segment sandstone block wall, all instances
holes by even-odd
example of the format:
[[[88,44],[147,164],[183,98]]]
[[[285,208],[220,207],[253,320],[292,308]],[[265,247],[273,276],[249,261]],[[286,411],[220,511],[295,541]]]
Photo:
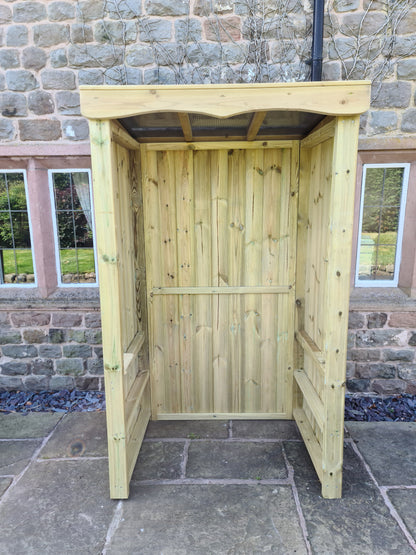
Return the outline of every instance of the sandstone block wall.
[[[403,393],[416,394],[416,312],[360,312],[350,311],[349,326],[347,374],[347,388],[352,393],[370,393],[384,395]]]
[[[266,0],[253,11],[254,4],[248,0],[147,0],[143,2],[122,0],[38,1],[9,0],[0,6],[0,141],[23,143],[38,141],[83,142],[88,140],[88,124],[80,115],[78,87],[82,85],[147,84],[308,80],[309,72],[312,9],[310,0],[293,0],[286,2]],[[332,11],[326,16],[323,76],[326,80],[369,77],[378,68],[388,63],[387,81],[375,87],[372,107],[362,120],[362,136],[388,137],[409,136],[416,131],[416,8],[397,24],[397,34],[391,44],[381,38],[388,30],[387,1],[333,0]],[[357,50],[356,33],[362,33],[361,47]],[[279,4],[287,7],[285,12],[275,10]]]
[[[28,390],[32,391],[69,389],[92,390],[103,390],[103,374],[101,324],[99,308],[89,308],[70,310],[45,308],[0,310],[0,390]]]

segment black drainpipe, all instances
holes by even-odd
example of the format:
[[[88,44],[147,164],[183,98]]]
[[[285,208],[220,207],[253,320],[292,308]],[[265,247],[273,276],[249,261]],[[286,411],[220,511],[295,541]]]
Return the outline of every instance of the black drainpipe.
[[[322,63],[323,41],[324,8],[325,0],[314,0],[313,27],[312,47],[311,68],[311,81],[322,81]]]

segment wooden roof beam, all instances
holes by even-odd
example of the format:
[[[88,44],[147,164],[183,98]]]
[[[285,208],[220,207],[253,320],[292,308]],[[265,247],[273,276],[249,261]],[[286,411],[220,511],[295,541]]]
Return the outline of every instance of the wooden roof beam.
[[[267,111],[259,111],[254,113],[251,119],[247,133],[246,137],[247,141],[251,141],[255,139],[267,113]]]
[[[193,136],[191,124],[189,116],[187,113],[178,113],[179,120],[181,125],[184,137],[186,142],[192,142],[193,140]]]

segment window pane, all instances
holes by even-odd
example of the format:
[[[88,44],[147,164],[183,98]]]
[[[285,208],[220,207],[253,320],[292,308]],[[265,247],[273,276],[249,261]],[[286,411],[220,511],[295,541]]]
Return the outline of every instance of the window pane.
[[[31,241],[24,176],[23,172],[0,172],[0,284],[13,284],[24,285],[35,282],[33,257],[31,247]]]
[[[7,197],[4,194],[6,190],[6,178],[5,174],[1,173],[0,176],[0,209],[8,209]],[[2,205],[3,202],[6,201],[6,204]]]
[[[55,207],[57,211],[64,210],[72,210],[71,185],[70,174],[54,173],[53,175],[54,191],[55,203]]]
[[[31,245],[30,240],[30,236],[29,221],[27,212],[12,212],[11,214],[13,234],[14,236],[14,244],[15,248],[24,248],[22,247],[30,248]]]
[[[0,249],[13,248],[12,233],[11,229],[10,216],[10,212],[0,212]]]
[[[364,205],[378,205],[382,196],[384,169],[382,168],[368,168],[366,174],[365,192],[364,201]]]
[[[70,211],[63,211],[57,213],[58,228],[59,240],[60,248],[75,248],[75,243],[74,230],[73,213]]]
[[[23,175],[19,174],[9,174],[7,179],[8,185],[10,208],[12,210],[26,210],[26,200],[25,187],[23,179]]]
[[[385,197],[383,203],[385,205],[395,205],[399,207],[401,198],[403,178],[404,174],[404,168],[386,168],[385,173]]]
[[[383,234],[390,232],[397,232],[399,222],[400,210],[400,206],[389,206],[382,209],[381,218],[380,232]]]
[[[22,276],[23,274],[22,283],[26,282],[30,283],[34,283],[34,271],[33,262],[30,249],[16,249],[16,253],[17,273]]]
[[[363,187],[361,231],[361,239],[358,256],[358,281],[393,281],[395,277],[396,263],[396,256],[399,238],[400,215],[402,194],[405,171],[405,167],[367,167]]]
[[[369,207],[364,206],[363,211],[362,228],[362,232],[369,233],[378,233],[380,224],[380,208],[371,206]]]
[[[87,222],[86,214],[82,213],[78,213],[75,217],[76,227],[76,241],[78,247],[93,247],[93,242],[92,231]]]
[[[71,174],[72,179],[73,201],[75,210],[91,211],[90,199],[90,195],[89,174],[86,172],[75,172]]]
[[[54,193],[56,221],[57,221],[61,280],[63,284],[96,283],[91,197],[89,173],[85,171],[68,172],[52,172],[52,184]]]

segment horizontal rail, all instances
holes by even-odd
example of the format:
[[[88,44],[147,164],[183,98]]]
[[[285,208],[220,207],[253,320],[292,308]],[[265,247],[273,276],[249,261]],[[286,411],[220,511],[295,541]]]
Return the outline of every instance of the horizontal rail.
[[[125,405],[126,425],[126,435],[128,439],[130,436],[132,425],[137,417],[138,413],[138,408],[142,400],[143,393],[147,384],[149,381],[149,371],[147,370],[140,373],[136,378],[127,396]]]
[[[323,429],[324,421],[324,407],[323,403],[316,390],[309,378],[304,371],[300,370],[294,370],[294,377],[317,423],[321,430]]]
[[[191,150],[195,151],[200,150],[221,150],[240,149],[249,150],[253,149],[286,148],[293,148],[295,141],[293,140],[262,140],[246,142],[247,141],[229,141],[219,140],[221,141],[203,142],[199,142],[155,143],[147,143],[142,146],[144,151],[184,150]]]
[[[323,458],[322,449],[315,435],[311,425],[304,411],[299,408],[294,408],[293,415],[304,442],[319,478],[322,483],[323,480]]]
[[[295,338],[306,353],[311,356],[318,365],[324,373],[325,358],[325,354],[321,351],[317,345],[305,330],[295,331]]]
[[[274,420],[272,419],[281,420],[285,419],[290,421],[293,417],[288,413],[283,412],[275,413],[223,413],[212,413],[158,413],[155,417],[156,420],[239,420],[237,419],[249,420],[253,419],[262,420]]]
[[[124,354],[123,358],[124,364],[124,374],[128,374],[131,366],[139,353],[144,343],[145,339],[145,335],[141,332],[137,332],[135,336]]]
[[[258,287],[253,286],[243,287],[234,286],[212,287],[207,286],[195,287],[168,287],[152,288],[149,296],[158,295],[202,295],[235,294],[239,295],[248,294],[286,294],[290,292],[292,288],[291,284],[282,286]]]

